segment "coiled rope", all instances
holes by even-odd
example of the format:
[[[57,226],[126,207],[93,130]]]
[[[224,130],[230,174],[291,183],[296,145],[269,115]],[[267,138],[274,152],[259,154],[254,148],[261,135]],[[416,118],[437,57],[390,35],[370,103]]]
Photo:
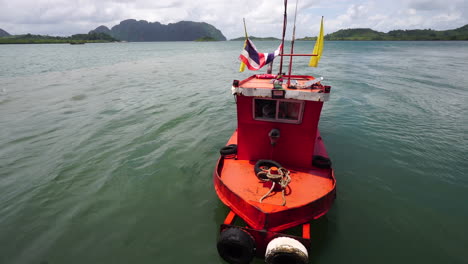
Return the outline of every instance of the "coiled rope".
[[[280,168],[270,167],[272,168],[266,169],[261,169],[263,170],[259,172],[258,171],[257,176],[261,181],[266,182],[271,181],[272,185],[270,189],[265,195],[260,198],[259,202],[262,203],[263,199],[264,199],[270,195],[274,188],[277,183],[281,186],[283,203],[282,204],[283,207],[286,203],[285,192],[285,188],[287,187],[291,180],[290,176],[290,171],[282,167]],[[272,171],[276,171],[278,173],[272,173]]]

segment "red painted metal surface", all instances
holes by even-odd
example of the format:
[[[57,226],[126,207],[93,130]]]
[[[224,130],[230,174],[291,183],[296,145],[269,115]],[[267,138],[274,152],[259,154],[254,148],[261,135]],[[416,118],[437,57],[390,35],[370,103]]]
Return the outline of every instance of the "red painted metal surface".
[[[238,131],[238,160],[251,160],[256,161],[260,159],[267,159],[274,160],[285,166],[310,167],[315,146],[314,143],[316,136],[318,123],[323,102],[317,102],[305,101],[305,105],[301,124],[279,123],[254,120],[253,113],[253,103],[254,97],[242,96],[238,96],[237,101]],[[280,129],[281,135],[275,148],[271,146],[268,133],[274,128]]]
[[[315,56],[319,56],[316,54],[279,54],[279,56],[309,56],[307,57]]]
[[[287,202],[286,206],[281,206],[281,193],[275,193],[270,197],[266,198],[261,204],[258,200],[271,188],[270,183],[264,183],[258,180],[253,170],[254,162],[239,160],[220,158],[214,173],[214,186],[219,198],[251,227],[255,229],[262,229],[274,231],[279,231],[299,225],[318,218],[326,213],[331,206],[335,197],[335,182],[333,170],[329,169],[320,169],[306,170],[299,168],[289,167],[292,180],[286,191],[286,198]],[[230,139],[229,144],[236,141]],[[321,153],[325,153],[323,149]]]

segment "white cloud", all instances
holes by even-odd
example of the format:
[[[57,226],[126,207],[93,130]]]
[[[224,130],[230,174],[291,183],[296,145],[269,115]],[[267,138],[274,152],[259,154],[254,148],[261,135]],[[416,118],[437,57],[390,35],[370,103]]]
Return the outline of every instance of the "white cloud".
[[[379,31],[386,32],[396,29],[421,29],[430,28],[439,30],[452,29],[468,24],[468,2],[461,0],[444,1],[438,0],[410,0],[376,1],[356,1],[347,5],[337,16],[331,19],[328,32],[332,32],[344,28],[371,28]]]
[[[166,24],[186,20],[210,23],[222,31],[228,39],[243,35],[242,17],[246,17],[249,35],[281,37],[283,10],[283,1],[279,0],[197,0],[103,0],[99,1],[89,0],[0,0],[0,28],[14,34],[32,33],[36,34],[65,35],[84,33],[101,25],[112,27],[122,20],[131,18],[153,22],[157,21]],[[455,28],[468,24],[468,0],[395,0],[391,1],[379,0],[355,0],[351,1],[341,0],[300,0],[297,21],[297,37],[317,35],[320,18],[324,14],[326,34],[345,28],[370,28],[384,32],[395,29],[431,28],[440,30]],[[294,15],[295,1],[289,1],[288,16],[288,36],[290,37]]]
[[[412,9],[417,10],[428,11],[433,10],[442,9],[447,5],[447,1],[443,0],[410,0],[408,6]]]

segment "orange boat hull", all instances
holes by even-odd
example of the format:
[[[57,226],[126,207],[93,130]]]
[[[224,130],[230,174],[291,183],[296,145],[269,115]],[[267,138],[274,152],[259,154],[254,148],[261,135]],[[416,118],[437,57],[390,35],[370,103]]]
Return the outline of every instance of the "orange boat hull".
[[[333,169],[322,169],[311,166],[307,168],[287,167],[290,172],[291,181],[285,191],[286,204],[282,206],[282,197],[281,192],[273,192],[260,203],[260,198],[266,194],[271,186],[271,182],[262,182],[256,176],[254,170],[255,161],[229,159],[221,157],[218,162],[214,172],[214,186],[220,200],[230,208],[235,214],[239,216],[253,229],[277,232],[308,222],[325,214],[331,207],[336,195],[336,184]],[[316,140],[315,152],[326,153],[322,140]],[[237,130],[227,144],[237,144]],[[321,137],[317,131],[317,138]]]

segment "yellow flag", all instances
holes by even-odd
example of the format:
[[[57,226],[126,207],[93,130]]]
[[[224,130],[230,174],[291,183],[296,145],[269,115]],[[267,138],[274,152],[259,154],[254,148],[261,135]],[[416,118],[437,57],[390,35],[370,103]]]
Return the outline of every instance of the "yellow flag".
[[[318,56],[312,56],[310,60],[309,65],[311,67],[317,67],[322,54],[324,41],[323,28],[323,17],[322,17],[319,35],[318,35],[312,54],[316,55]]]

